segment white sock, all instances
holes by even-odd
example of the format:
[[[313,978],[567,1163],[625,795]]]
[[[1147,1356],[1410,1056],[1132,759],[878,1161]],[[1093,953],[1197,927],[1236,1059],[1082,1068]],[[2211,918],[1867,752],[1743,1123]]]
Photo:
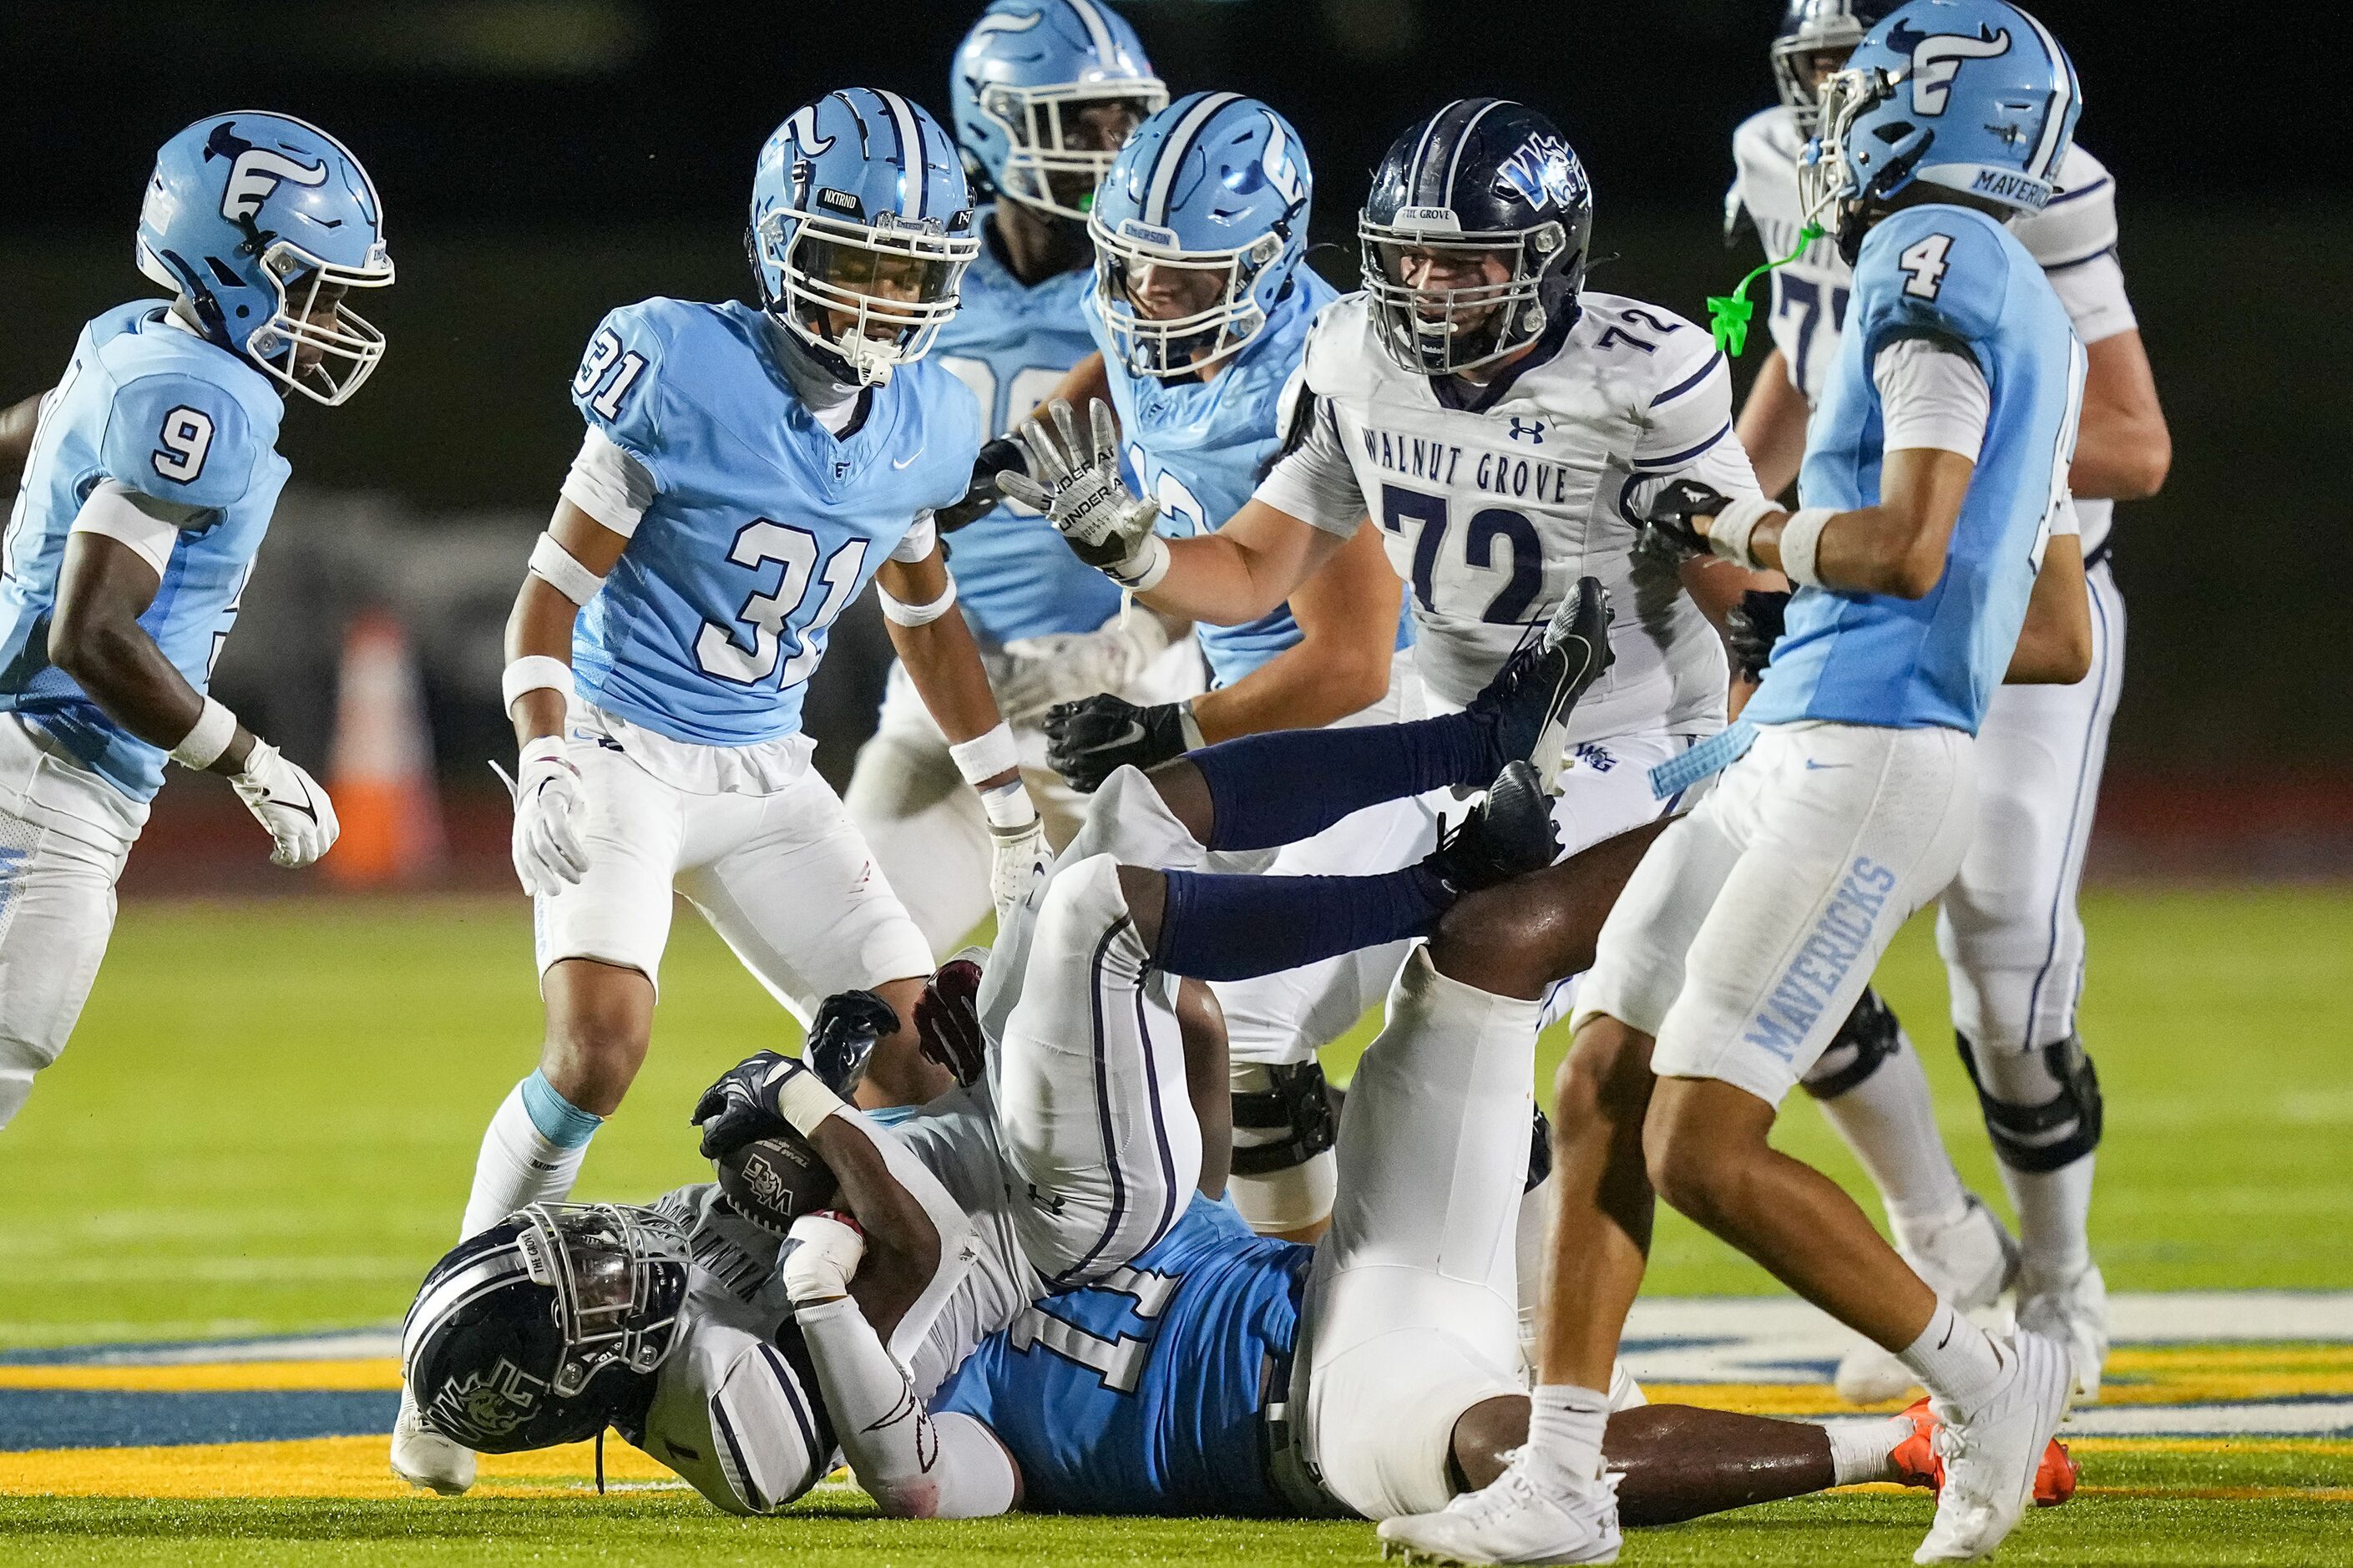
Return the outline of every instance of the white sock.
[[[1966,1189],[1938,1132],[1930,1089],[1920,1058],[1906,1037],[1899,1037],[1901,1048],[1855,1087],[1832,1099],[1819,1101],[1823,1112],[1857,1156],[1883,1196],[1892,1227],[1899,1236],[1928,1233],[1958,1221],[1966,1211]]]
[[[2088,1154],[2059,1169],[2045,1173],[2025,1173],[2003,1166],[2002,1176],[2018,1215],[2023,1259],[2021,1295],[2065,1286],[2091,1265],[2087,1229],[2096,1154]]]
[[[1881,1418],[1827,1422],[1823,1424],[1830,1444],[1836,1486],[1896,1479],[1892,1457],[1894,1449],[1914,1430],[1909,1417],[1899,1415]]]
[[[1989,1335],[1941,1300],[1926,1328],[1912,1344],[1897,1353],[1899,1360],[1932,1394],[1965,1412],[1976,1407],[2000,1381],[2004,1366]]]
[[[473,1236],[530,1204],[561,1200],[569,1194],[600,1117],[569,1105],[536,1069],[512,1090],[494,1113],[482,1142],[471,1191],[462,1222],[461,1236]]]
[[[1610,1405],[1606,1393],[1571,1384],[1539,1384],[1532,1389],[1528,1432],[1523,1463],[1532,1479],[1552,1489],[1562,1490],[1588,1486],[1603,1475],[1602,1441]]]

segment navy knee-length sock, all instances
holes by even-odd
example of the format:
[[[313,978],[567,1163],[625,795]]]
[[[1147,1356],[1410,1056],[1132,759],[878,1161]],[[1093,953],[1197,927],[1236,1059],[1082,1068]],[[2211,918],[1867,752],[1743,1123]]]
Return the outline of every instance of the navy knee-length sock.
[[[1166,871],[1166,892],[1154,963],[1173,973],[1205,980],[1240,980],[1426,933],[1457,896],[1434,873],[1417,866],[1381,875],[1279,877]]]
[[[1490,725],[1472,714],[1462,713],[1400,724],[1272,732],[1249,736],[1191,752],[1187,759],[1200,770],[1209,791],[1214,816],[1208,848],[1227,851],[1268,848],[1299,842],[1364,807],[1445,787],[1485,788],[1503,767]]]

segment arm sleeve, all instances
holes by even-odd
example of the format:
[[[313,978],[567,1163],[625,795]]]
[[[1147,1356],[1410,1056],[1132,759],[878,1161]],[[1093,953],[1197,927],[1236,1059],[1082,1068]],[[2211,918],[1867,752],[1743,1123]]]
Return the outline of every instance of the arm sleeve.
[[[892,1352],[901,1363],[914,1364],[935,1321],[962,1284],[981,1245],[968,1215],[938,1177],[892,1129],[850,1110],[883,1156],[892,1176],[923,1205],[939,1236],[939,1267],[914,1303],[902,1314],[892,1335]]]
[[[2088,344],[2135,328],[2137,322],[2127,295],[2120,262],[2116,181],[2106,169],[2085,150],[2074,146],[2059,170],[2061,188],[2042,212],[2019,221],[2012,231],[2042,267],[2067,310],[2080,339]]]
[[[1351,536],[1367,513],[1367,504],[1341,440],[1332,405],[1307,386],[1304,365],[1294,371],[1279,404],[1278,427],[1289,434],[1285,447],[1252,498],[1322,530],[1345,537]]]
[[[1883,404],[1885,450],[1930,447],[1952,451],[1977,461],[1990,414],[1989,388],[1973,357],[1955,345],[1926,336],[1906,336],[1883,347],[1873,363],[1873,378]]]
[[[2119,258],[2113,249],[2072,266],[2046,270],[2046,275],[2075,328],[2079,338],[2087,345],[2137,328],[2138,319],[2130,302]]]
[[[632,536],[656,493],[653,478],[641,460],[614,442],[602,426],[593,424],[586,428],[582,446],[559,489],[561,494],[598,523],[625,538]]]
[[[1637,484],[1656,479],[1690,478],[1732,498],[1760,493],[1749,458],[1734,430],[1729,366],[1707,333],[1693,330],[1671,333],[1657,352],[1659,363],[1646,405],[1636,412],[1643,428],[1633,456],[1633,471],[1620,498],[1621,510]]]
[[[890,1355],[852,1300],[848,1297],[799,1309],[797,1314],[836,1432],[857,1479],[888,1518],[972,1518],[1004,1513],[1015,1500],[1017,1471],[1008,1454],[987,1426],[966,1415],[934,1417],[918,1396],[905,1370]]]
[[[116,479],[101,480],[86,498],[70,528],[70,532],[100,534],[125,545],[155,571],[159,579],[164,574],[182,530],[204,524],[213,515],[204,510],[165,501],[128,488]]]
[[[101,443],[100,469],[126,489],[190,508],[215,510],[229,508],[248,492],[258,457],[252,423],[243,405],[226,387],[183,374],[161,374],[140,377],[117,390]]]

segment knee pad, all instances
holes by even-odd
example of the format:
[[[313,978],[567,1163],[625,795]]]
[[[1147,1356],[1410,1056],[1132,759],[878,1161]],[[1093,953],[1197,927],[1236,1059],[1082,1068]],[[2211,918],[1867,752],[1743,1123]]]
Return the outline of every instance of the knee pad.
[[[1801,1080],[1801,1087],[1817,1100],[1834,1100],[1863,1083],[1887,1060],[1901,1053],[1905,1046],[1899,1020],[1872,987],[1865,988],[1852,1011],[1815,1065]]]
[[[1976,1089],[1988,1131],[1999,1159],[2011,1169],[2029,1173],[2053,1172],[2093,1153],[2100,1141],[2103,1124],[2103,1101],[2094,1064],[2075,1037],[2022,1053],[1978,1053],[1968,1036],[1957,1036],[1959,1054]]]
[[[1301,1165],[1335,1146],[1337,1120],[1320,1063],[1311,1060],[1303,1063],[1272,1065],[1237,1064],[1235,1080],[1253,1085],[1232,1094],[1232,1117],[1236,1136],[1231,1169],[1236,1176],[1261,1177]],[[1245,1143],[1242,1133],[1257,1134]]]
[[[1533,1191],[1550,1177],[1553,1167],[1553,1153],[1550,1139],[1551,1131],[1549,1119],[1540,1106],[1533,1111],[1531,1144],[1528,1169],[1524,1187],[1524,1194]]]

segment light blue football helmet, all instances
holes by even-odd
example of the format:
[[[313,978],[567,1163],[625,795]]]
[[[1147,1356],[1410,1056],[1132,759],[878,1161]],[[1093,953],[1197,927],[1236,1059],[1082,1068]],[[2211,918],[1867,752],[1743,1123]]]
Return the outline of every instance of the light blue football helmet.
[[[137,231],[136,261],[142,274],[187,299],[205,336],[292,389],[330,406],[348,400],[381,361],[385,341],[378,330],[339,302],[331,314],[312,315],[322,288],[383,288],[394,281],[376,189],[357,159],[332,135],[297,118],[262,111],[241,111],[199,120],[163,145],[148,186]]]
[[[969,188],[947,132],[926,110],[892,92],[854,87],[829,94],[789,114],[764,145],[755,170],[747,245],[765,311],[805,342],[844,379],[860,384],[881,384],[897,365],[920,360],[957,308],[960,276],[978,252]]]
[[[2048,202],[2081,110],[2081,90],[2072,61],[2052,34],[2035,18],[2005,0],[1913,0],[1873,26],[1822,89],[1820,131],[1801,158],[1799,172],[1800,204],[1807,216],[1835,234],[1850,255],[1861,243],[1860,216],[1918,179],[2025,213],[2039,212]]]
[[[1303,142],[1288,121],[1261,100],[1229,92],[1190,93],[1151,116],[1120,152],[1097,194],[1088,226],[1097,252],[1096,303],[1124,365],[1134,374],[1168,378],[1198,370],[1236,353],[1263,329],[1275,304],[1287,292],[1304,253],[1312,197],[1312,174]],[[1166,313],[1146,316],[1138,302],[1155,299]]]
[[[950,71],[951,108],[958,139],[976,172],[1006,198],[1060,217],[1082,221],[1123,140],[1138,123],[1169,101],[1130,23],[1098,0],[994,0],[960,45]],[[1089,124],[1088,110],[1111,110],[1110,123]]]

